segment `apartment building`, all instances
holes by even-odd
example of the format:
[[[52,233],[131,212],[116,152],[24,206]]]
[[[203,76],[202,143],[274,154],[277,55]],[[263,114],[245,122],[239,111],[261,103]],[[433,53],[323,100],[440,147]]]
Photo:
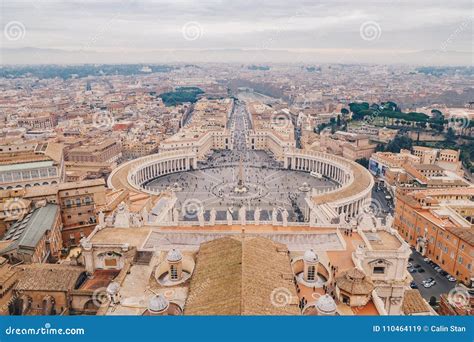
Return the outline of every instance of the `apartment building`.
[[[320,147],[321,151],[337,155],[340,155],[351,160],[355,160],[363,158],[369,159],[374,152],[375,152],[376,144],[371,143],[368,136],[359,134],[338,131],[333,134],[329,134],[325,133],[321,134],[320,143]]]
[[[122,147],[120,143],[114,139],[110,138],[106,138],[102,139],[93,139],[85,143],[80,146],[73,148],[68,151],[68,161],[79,162],[90,162],[94,163],[99,162],[114,162],[121,157],[122,153]]]
[[[474,276],[473,269],[474,243],[474,201],[474,188],[413,191],[408,193],[397,192],[397,202],[395,210],[394,225],[404,239],[420,253],[434,261],[444,270],[465,284],[470,285]]]
[[[7,190],[0,192],[0,198],[3,200],[14,198],[19,198],[30,201],[34,204],[42,202],[58,204],[60,209],[61,231],[62,242],[64,246],[74,246],[78,244],[81,238],[88,235],[93,229],[98,221],[98,213],[106,207],[106,194],[105,181],[102,179],[96,179],[77,182],[64,183],[53,186],[41,186],[32,188],[13,190]]]
[[[65,179],[63,148],[62,144],[46,142],[47,143],[33,143],[5,145],[0,146],[0,190],[19,188],[25,188],[62,183]]]

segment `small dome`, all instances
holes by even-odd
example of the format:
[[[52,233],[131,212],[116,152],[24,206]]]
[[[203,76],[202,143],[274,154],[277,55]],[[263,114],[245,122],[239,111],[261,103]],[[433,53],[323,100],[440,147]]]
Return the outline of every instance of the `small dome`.
[[[116,282],[112,282],[107,286],[106,293],[112,296],[118,293],[119,289],[120,289],[120,285]]]
[[[171,249],[168,253],[166,259],[170,262],[176,262],[181,260],[182,259],[182,255],[180,251],[176,249]]]
[[[149,300],[148,309],[149,311],[154,312],[162,312],[166,310],[169,306],[169,302],[163,295],[159,294],[154,296]]]
[[[315,305],[315,306],[319,313],[328,315],[333,314],[336,312],[336,304],[334,300],[330,295],[326,294],[325,294],[318,299]]]
[[[318,262],[318,257],[315,252],[312,249],[310,250],[305,251],[304,256],[304,261],[311,263],[315,263]]]

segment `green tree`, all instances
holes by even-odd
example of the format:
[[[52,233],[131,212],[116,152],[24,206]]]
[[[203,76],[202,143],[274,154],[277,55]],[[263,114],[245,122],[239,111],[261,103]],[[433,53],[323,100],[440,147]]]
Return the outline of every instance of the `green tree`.
[[[447,141],[451,143],[455,141],[456,139],[456,135],[452,127],[449,127],[447,131],[445,136]]]
[[[404,149],[411,150],[413,143],[412,138],[411,140],[408,136],[402,135],[404,136],[398,136],[394,139],[388,143],[385,150],[388,152],[399,153],[401,149]]]
[[[369,160],[366,158],[362,158],[354,160],[361,165],[366,168],[368,168],[369,164]]]

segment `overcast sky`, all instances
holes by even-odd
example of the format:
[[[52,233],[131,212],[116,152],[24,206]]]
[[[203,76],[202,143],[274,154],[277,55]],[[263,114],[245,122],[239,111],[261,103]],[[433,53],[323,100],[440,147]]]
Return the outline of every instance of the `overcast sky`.
[[[119,52],[124,56],[157,49],[280,49],[296,51],[303,49],[324,49],[335,54],[341,49],[356,53],[411,53],[428,50],[472,53],[473,15],[472,1],[468,0],[397,0],[351,1],[333,0],[319,1],[285,0],[209,0],[205,1],[189,0],[158,0],[154,1],[126,0],[81,1],[39,0],[1,0],[2,4],[0,18],[3,31],[1,48],[14,49],[29,47],[100,53]]]

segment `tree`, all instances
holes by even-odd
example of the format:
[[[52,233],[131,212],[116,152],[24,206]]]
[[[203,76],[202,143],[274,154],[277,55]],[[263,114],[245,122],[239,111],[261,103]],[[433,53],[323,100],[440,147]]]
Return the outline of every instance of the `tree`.
[[[413,143],[412,139],[411,139],[407,136],[402,135],[404,136],[398,136],[387,144],[386,149],[387,152],[399,153],[401,149],[404,149],[411,150]]]
[[[449,142],[454,142],[456,139],[456,135],[452,127],[449,127],[446,134],[446,140]]]
[[[341,110],[341,114],[345,115],[349,114],[349,110],[345,108],[342,108]]]
[[[368,168],[369,164],[369,160],[366,158],[362,158],[354,160],[361,165],[366,168]]]
[[[336,120],[336,124],[339,128],[341,125],[341,119],[340,115],[338,115]]]

